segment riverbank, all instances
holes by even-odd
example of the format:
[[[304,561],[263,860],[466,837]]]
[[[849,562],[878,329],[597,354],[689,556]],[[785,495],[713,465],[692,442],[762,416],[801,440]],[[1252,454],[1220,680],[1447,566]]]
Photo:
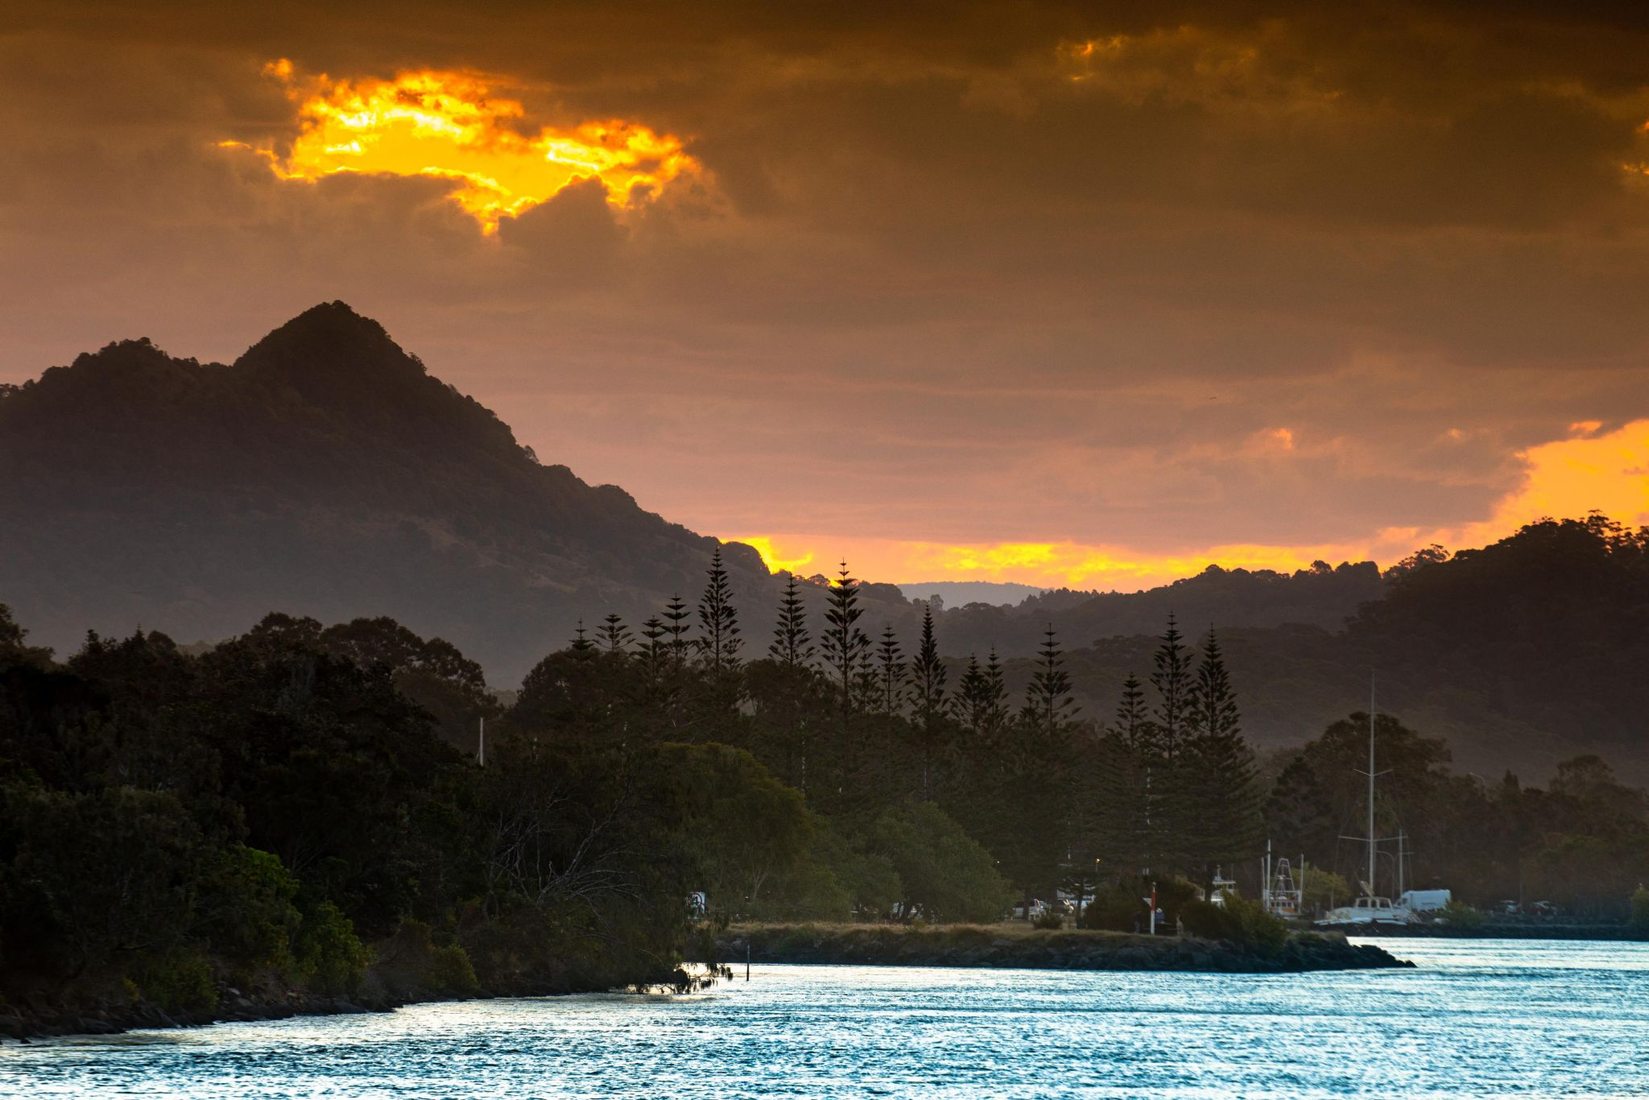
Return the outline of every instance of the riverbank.
[[[83,1035],[112,1035],[134,1030],[202,1026],[216,1023],[278,1020],[299,1016],[342,1015],[389,1011],[409,1002],[368,996],[356,998],[324,996],[294,992],[276,995],[244,994],[234,989],[224,989],[217,1005],[209,1009],[164,1009],[151,1001],[110,998],[78,998],[63,1002],[47,999],[0,1006],[0,1037],[24,1041],[45,1037]],[[449,1000],[454,998],[429,996],[418,1000]]]
[[[827,924],[767,924],[735,926],[717,938],[722,962],[807,963],[992,968],[1239,973],[1281,973],[1411,967],[1378,946],[1350,944],[1340,933],[1296,932],[1275,953],[1192,937],[1150,936],[1087,930],[1037,930],[1021,924],[914,926]],[[495,995],[532,996],[588,991],[574,987],[474,991],[468,995],[411,986],[389,987],[371,972],[355,996],[326,996],[273,987],[252,991],[220,986],[210,1008],[169,1009],[110,990],[104,995],[51,997],[0,1006],[0,1036],[18,1040],[67,1035],[108,1035],[136,1029],[171,1028],[230,1022],[391,1011],[408,1004],[488,998]]]
[[[1128,971],[1174,971],[1230,973],[1290,973],[1312,971],[1404,968],[1413,966],[1377,946],[1350,944],[1343,935],[1331,932],[1295,932],[1274,952],[1230,943],[1175,936],[1150,936],[1091,930],[1037,930],[1021,924],[917,926],[826,924],[751,924],[731,927],[718,941],[720,954],[736,967],[748,957],[751,962]]]

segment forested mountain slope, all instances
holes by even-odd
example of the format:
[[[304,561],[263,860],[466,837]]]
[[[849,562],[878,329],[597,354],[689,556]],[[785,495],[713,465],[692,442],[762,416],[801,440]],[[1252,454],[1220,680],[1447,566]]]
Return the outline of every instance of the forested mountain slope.
[[[331,621],[379,613],[454,642],[506,684],[567,637],[577,621],[617,611],[639,622],[676,592],[696,592],[714,541],[645,511],[617,486],[589,486],[561,465],[540,465],[493,413],[430,375],[376,324],[336,302],[313,308],[265,337],[230,367],[172,358],[145,340],[114,343],[0,397],[0,590],[41,642],[67,648],[89,627],[120,634],[140,624],[185,640],[225,638],[277,606]],[[754,550],[735,545],[726,552],[736,585],[755,596],[773,585]]]

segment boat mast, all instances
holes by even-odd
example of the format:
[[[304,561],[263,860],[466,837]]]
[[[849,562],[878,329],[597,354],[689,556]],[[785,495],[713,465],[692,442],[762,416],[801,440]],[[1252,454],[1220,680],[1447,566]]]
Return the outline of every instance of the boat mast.
[[[1376,859],[1375,808],[1375,676],[1371,670],[1369,725],[1369,748],[1367,807],[1367,890],[1372,897],[1375,893]]]

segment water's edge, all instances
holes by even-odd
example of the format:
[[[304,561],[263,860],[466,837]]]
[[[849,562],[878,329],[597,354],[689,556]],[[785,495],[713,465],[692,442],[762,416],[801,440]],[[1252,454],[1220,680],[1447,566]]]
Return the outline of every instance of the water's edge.
[[[1152,936],[1089,930],[1033,930],[1020,927],[969,925],[920,928],[897,926],[810,924],[737,925],[719,938],[719,952],[726,960],[777,963],[1119,971],[1167,971],[1221,973],[1295,973],[1311,971],[1407,968],[1413,966],[1375,945],[1354,945],[1338,932],[1292,932],[1281,946],[1244,945],[1188,937]]]
[[[1413,967],[1376,945],[1352,945],[1340,933],[1292,933],[1281,951],[1266,953],[1231,944],[1192,938],[1158,937],[1080,930],[1042,931],[1000,926],[940,926],[924,928],[814,924],[737,925],[717,939],[722,960],[735,966],[745,962],[1056,970],[1157,971],[1221,973],[1288,973]],[[463,997],[425,993],[406,998],[378,996],[336,997],[289,992],[267,998],[230,993],[211,1012],[167,1012],[154,1005],[106,1002],[88,1006],[14,1005],[0,1007],[0,1038],[18,1041],[49,1037],[112,1035],[134,1030],[198,1027],[219,1023],[278,1020],[299,1016],[329,1016],[392,1011],[405,1005],[508,998],[491,996]],[[524,992],[530,997],[597,991],[544,990]]]
[[[114,1035],[136,1030],[201,1027],[230,1022],[274,1021],[296,1017],[348,1015],[392,1011],[407,1004],[445,1002],[472,998],[430,995],[406,1000],[383,998],[351,998],[292,993],[275,998],[249,997],[233,998],[212,1012],[166,1011],[151,1003],[78,1005],[73,1007],[10,1005],[0,1008],[0,1041],[28,1042],[39,1038]]]

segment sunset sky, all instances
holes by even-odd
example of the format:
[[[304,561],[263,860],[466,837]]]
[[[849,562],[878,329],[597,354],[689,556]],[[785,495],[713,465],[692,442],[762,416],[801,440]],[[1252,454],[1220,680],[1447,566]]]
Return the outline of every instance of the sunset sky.
[[[1296,569],[1318,558],[1396,560],[1422,544],[1482,545],[1532,518],[1601,509],[1628,523],[1649,523],[1649,8],[1536,4],[830,4],[764,3],[259,4],[186,3],[9,5],[0,22],[0,381],[19,382],[114,339],[147,335],[174,355],[226,360],[308,305],[339,298],[378,320],[434,373],[496,410],[536,452],[700,532],[759,541],[770,560],[815,573],[846,554],[859,574],[881,580],[991,579],[1130,590],[1219,564]]]

